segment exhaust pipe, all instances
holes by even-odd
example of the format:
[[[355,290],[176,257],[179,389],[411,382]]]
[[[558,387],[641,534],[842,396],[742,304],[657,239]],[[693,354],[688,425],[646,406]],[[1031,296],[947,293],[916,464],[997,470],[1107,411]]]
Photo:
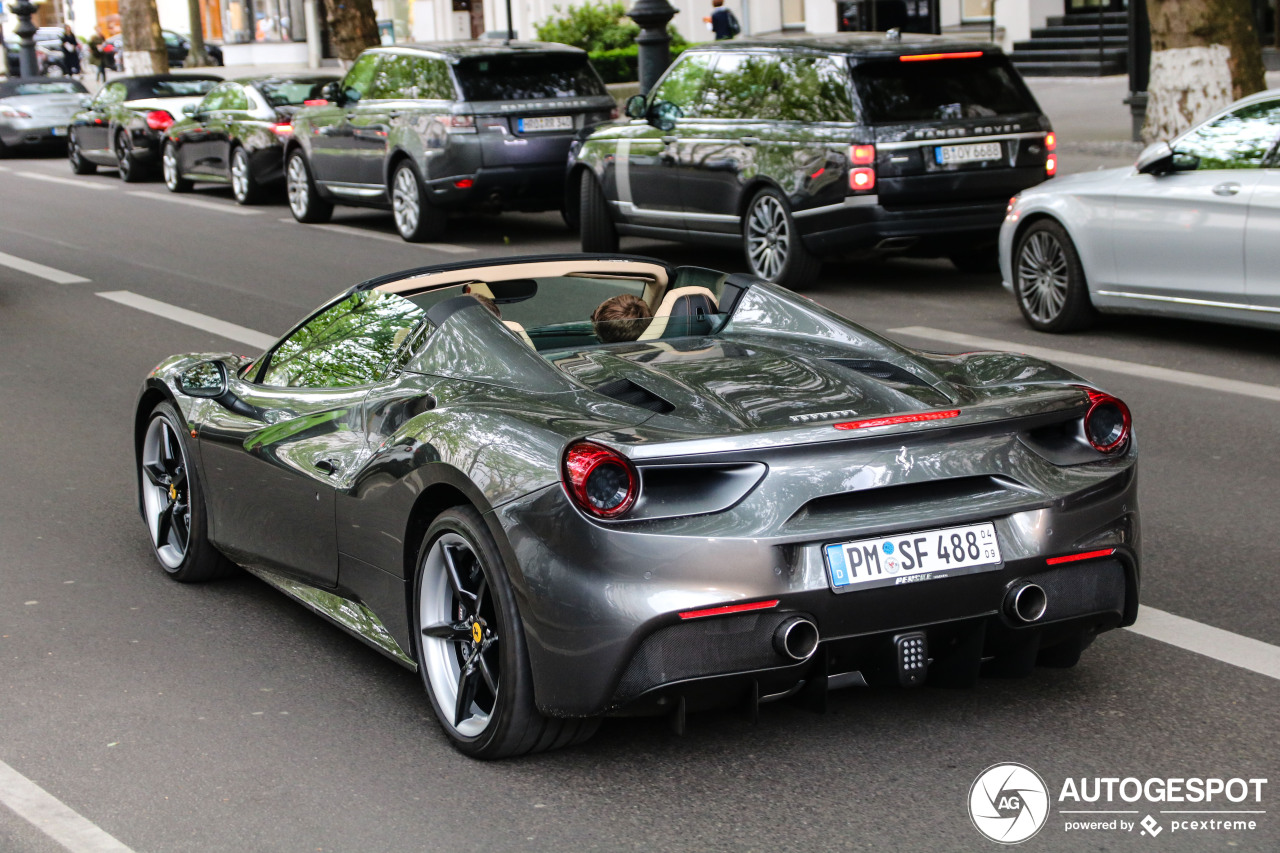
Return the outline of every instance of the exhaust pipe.
[[[1047,596],[1043,588],[1034,583],[1026,582],[1017,585],[1010,589],[1004,600],[1004,610],[1011,619],[1024,623],[1034,623],[1044,616],[1047,606]]]
[[[778,626],[773,636],[773,646],[777,652],[798,661],[806,661],[815,654],[819,641],[819,634],[816,624],[807,618],[799,616],[791,616]]]

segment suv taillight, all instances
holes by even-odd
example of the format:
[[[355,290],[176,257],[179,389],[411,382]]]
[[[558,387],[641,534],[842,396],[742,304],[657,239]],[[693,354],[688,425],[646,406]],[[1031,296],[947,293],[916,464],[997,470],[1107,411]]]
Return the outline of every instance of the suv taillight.
[[[866,144],[854,144],[849,147],[849,155],[851,167],[849,174],[849,188],[851,193],[868,193],[875,191],[876,181],[876,172],[875,167],[876,153],[874,145]]]
[[[437,118],[441,124],[445,126],[450,133],[474,133],[476,130],[476,125],[475,116],[471,115],[442,115]]]
[[[1056,173],[1058,164],[1056,151],[1057,145],[1057,140],[1056,133],[1051,131],[1046,134],[1044,145],[1046,152],[1045,170],[1047,177],[1053,177]]]

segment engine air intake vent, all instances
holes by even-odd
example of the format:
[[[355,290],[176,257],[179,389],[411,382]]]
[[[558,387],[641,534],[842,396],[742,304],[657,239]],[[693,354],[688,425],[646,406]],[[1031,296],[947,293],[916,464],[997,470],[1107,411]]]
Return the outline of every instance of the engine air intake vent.
[[[828,362],[884,382],[892,384],[919,386],[927,388],[932,387],[929,383],[908,371],[898,366],[887,362],[876,360],[837,358],[828,358]]]
[[[675,406],[639,385],[624,378],[619,378],[604,383],[594,388],[595,392],[611,398],[620,402],[646,409],[659,414],[665,414],[674,410]]]

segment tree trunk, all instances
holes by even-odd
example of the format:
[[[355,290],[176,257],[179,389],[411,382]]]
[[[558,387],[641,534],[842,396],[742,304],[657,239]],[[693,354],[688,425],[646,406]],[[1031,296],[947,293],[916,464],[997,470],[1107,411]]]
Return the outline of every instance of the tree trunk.
[[[127,72],[132,75],[160,74],[168,72],[169,68],[157,12],[155,0],[120,0],[120,11],[124,66]]]
[[[1150,72],[1149,97],[1143,136],[1146,142],[1167,140],[1234,100],[1264,89],[1265,79],[1259,38],[1254,25],[1250,0],[1146,0],[1150,21],[1152,55]]]
[[[200,0],[188,0],[188,8],[190,25],[189,52],[183,64],[187,67],[202,67],[211,65],[205,47],[203,29],[203,16]]]
[[[378,45],[380,42],[372,0],[324,0],[325,10],[330,29],[332,43],[339,59],[345,63],[350,63],[366,48]]]

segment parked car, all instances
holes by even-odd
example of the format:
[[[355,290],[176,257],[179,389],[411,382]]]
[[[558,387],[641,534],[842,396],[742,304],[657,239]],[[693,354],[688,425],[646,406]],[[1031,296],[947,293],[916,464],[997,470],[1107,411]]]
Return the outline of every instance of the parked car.
[[[24,78],[18,77],[0,80],[0,155],[19,147],[60,146],[66,144],[68,125],[72,116],[83,109],[89,100],[87,89],[75,79]]]
[[[334,79],[331,75],[272,75],[239,79],[219,84],[197,104],[183,108],[185,116],[168,129],[162,156],[162,172],[167,188],[173,192],[188,192],[196,182],[230,183],[236,202],[251,205],[260,199],[266,190],[283,182],[283,159],[284,141],[292,136],[292,115],[306,101],[318,98],[322,87]]]
[[[100,166],[116,168],[124,182],[136,182],[148,177],[159,162],[163,135],[174,123],[184,106],[196,104],[223,79],[210,75],[178,75],[167,74],[118,78],[104,85],[87,108],[73,117],[69,130],[68,155],[73,172],[77,174],[91,174]]]
[[[190,51],[190,37],[171,30],[161,30],[170,67],[183,67]],[[110,54],[114,63],[111,67],[126,71],[123,62],[123,42],[121,33],[106,40],[103,51]],[[208,57],[214,66],[224,66],[223,52],[220,46],[206,42],[205,47]]]
[[[582,50],[559,44],[466,42],[372,48],[359,56],[341,83],[328,87],[326,105],[301,109],[294,117],[296,132],[287,145],[286,177],[291,210],[301,223],[328,220],[336,203],[392,208],[398,233],[408,241],[428,241],[444,231],[447,212],[457,210],[547,210],[561,207],[565,159],[576,132],[612,116],[615,104]]]
[[[823,257],[904,253],[949,256],[962,270],[996,266],[995,247],[1007,197],[1052,175],[1056,168],[1050,123],[1007,58],[995,46],[960,44],[931,37],[903,36],[897,40],[871,34],[825,38],[732,40],[685,50],[646,97],[636,95],[627,104],[628,119],[596,128],[571,153],[566,201],[579,224],[583,251],[614,251],[620,234],[742,247],[751,270],[762,278],[797,287],[814,280]]]
[[[589,737],[602,715],[668,714],[679,728],[687,710],[786,699],[819,706],[830,689],[860,685],[974,684],[980,672],[1027,675],[1037,663],[1070,667],[1099,632],[1134,623],[1138,606],[1140,557],[1136,443],[1125,403],[1043,360],[1009,353],[928,354],[894,344],[792,292],[757,278],[627,256],[565,255],[480,260],[414,269],[373,278],[326,303],[256,358],[203,353],[167,358],[144,381],[134,421],[139,506],[157,559],[169,577],[185,583],[212,579],[236,562],[420,675],[441,726],[461,752],[493,759],[564,746]]]
[[[1171,141],[1150,146],[1133,167],[1078,174],[1023,192],[1011,201],[999,241],[1002,276],[1030,327],[1044,332],[1065,332],[1087,327],[1099,312],[1165,314],[1259,326],[1280,327],[1280,90],[1271,90],[1239,100]]]

